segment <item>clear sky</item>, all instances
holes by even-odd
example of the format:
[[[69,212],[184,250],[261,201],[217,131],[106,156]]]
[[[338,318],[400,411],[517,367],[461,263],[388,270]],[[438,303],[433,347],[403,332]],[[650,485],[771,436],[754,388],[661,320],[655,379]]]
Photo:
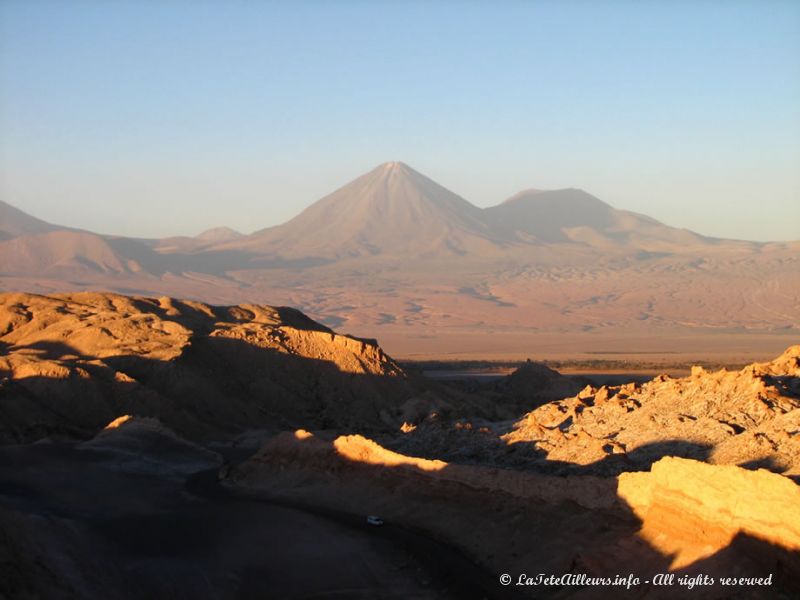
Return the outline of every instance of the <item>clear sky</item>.
[[[615,206],[644,213],[670,224],[713,235],[751,239],[800,239],[800,1],[491,2],[241,2],[0,0],[0,198],[42,219],[101,232],[141,236],[192,235],[212,226],[227,225],[248,232],[284,221],[329,192],[385,160],[401,160],[481,207],[496,204],[523,188],[581,187]]]

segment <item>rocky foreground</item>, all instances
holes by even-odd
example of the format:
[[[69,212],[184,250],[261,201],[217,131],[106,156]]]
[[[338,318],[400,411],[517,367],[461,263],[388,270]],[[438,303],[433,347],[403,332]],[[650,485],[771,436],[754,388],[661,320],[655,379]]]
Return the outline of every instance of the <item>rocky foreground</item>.
[[[733,466],[713,466],[695,460],[663,457],[646,472],[628,472],[612,478],[589,475],[556,476],[410,457],[393,452],[361,436],[340,436],[328,441],[305,431],[279,435],[228,476],[227,486],[284,499],[321,502],[327,506],[386,516],[392,521],[433,533],[437,537],[465,550],[468,556],[496,573],[529,574],[583,574],[598,578],[632,574],[651,579],[657,573],[713,577],[717,584],[691,595],[700,598],[791,598],[800,591],[800,488],[788,478],[763,470],[753,471]],[[537,588],[525,591],[535,598],[627,597],[666,598],[685,597],[686,589],[641,584],[636,590]],[[772,573],[772,584],[766,589],[745,586],[732,592],[718,583],[722,577],[765,577]]]
[[[490,581],[473,580],[454,597],[629,598],[796,598],[800,590],[800,345],[775,359],[734,372],[694,369],[688,378],[658,377],[646,383],[590,388],[534,362],[494,386],[466,391],[407,375],[375,342],[337,334],[292,309],[255,306],[215,307],[195,302],[86,293],[52,296],[4,293],[0,298],[0,451],[9,461],[0,474],[0,530],[0,597],[135,598],[134,583],[150,597],[177,597],[175,590],[190,584],[192,598],[268,597],[277,591],[268,585],[276,576],[259,545],[237,543],[240,533],[226,535],[236,560],[226,566],[178,553],[147,545],[148,531],[161,531],[164,515],[188,512],[223,525],[241,497],[280,503],[362,523],[365,514],[381,515],[399,536],[402,531],[463,552],[467,564],[491,574]],[[593,577],[637,576],[641,580],[629,589],[586,585],[516,586],[519,576],[566,575]],[[453,589],[395,575],[395,583],[412,582],[398,597],[453,597]],[[709,585],[655,584],[657,574],[714,579]],[[375,580],[356,572],[346,585],[367,586],[352,597],[376,597]],[[221,491],[189,484],[202,471],[221,481]],[[230,500],[198,500],[198,489]],[[307,594],[340,593],[342,589],[308,588]],[[735,588],[721,584],[728,577],[747,578]],[[496,577],[510,573],[514,585],[502,587]],[[211,557],[216,544],[214,536],[202,541]]]
[[[795,484],[800,468],[800,347],[794,346],[772,362],[751,365],[737,372],[693,370],[690,377],[673,379],[662,375],[647,383],[584,389],[570,398],[544,403],[512,423],[443,418],[437,413],[403,427],[402,433],[375,440],[360,436],[298,430],[271,438],[256,455],[229,473],[225,482],[231,489],[369,514],[380,514],[395,522],[426,531],[465,551],[470,558],[497,574],[513,574],[515,595],[543,598],[676,598],[794,598],[800,591],[800,488]],[[575,574],[595,578],[638,576],[641,582],[628,591],[599,586],[516,586],[522,576]],[[546,386],[565,384],[543,369],[526,365],[510,379],[519,389],[525,376]],[[670,585],[653,584],[657,574],[673,574]]]
[[[181,435],[197,440],[209,440],[253,429],[320,428],[347,428],[353,430],[395,430],[406,420],[458,404],[469,407],[469,400],[454,392],[431,394],[430,389],[406,375],[375,341],[338,334],[291,308],[254,305],[215,307],[197,302],[122,296],[105,293],[79,293],[48,296],[5,293],[0,296],[0,443],[25,443],[40,439],[71,440],[88,439],[112,420],[124,414],[155,417]]]

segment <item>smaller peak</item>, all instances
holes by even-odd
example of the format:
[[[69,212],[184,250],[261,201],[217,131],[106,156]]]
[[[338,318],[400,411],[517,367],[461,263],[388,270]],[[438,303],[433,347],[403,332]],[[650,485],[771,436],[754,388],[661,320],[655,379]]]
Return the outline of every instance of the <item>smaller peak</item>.
[[[244,237],[243,234],[229,227],[222,226],[206,230],[195,236],[195,239],[206,241],[229,241]]]
[[[522,202],[525,202],[525,200],[538,195],[546,193],[551,190],[546,190],[531,188],[525,189],[517,193],[503,201],[500,205],[510,205]]]
[[[607,204],[602,201],[591,194],[580,188],[571,187],[549,190],[533,189],[533,188],[520,191],[501,203],[501,205],[510,204],[525,203],[528,201],[541,201],[550,203],[555,201],[563,204],[582,203]]]
[[[522,198],[523,198],[543,193],[546,190],[537,189],[533,188],[529,188],[520,191],[504,201],[502,204],[512,203]]]

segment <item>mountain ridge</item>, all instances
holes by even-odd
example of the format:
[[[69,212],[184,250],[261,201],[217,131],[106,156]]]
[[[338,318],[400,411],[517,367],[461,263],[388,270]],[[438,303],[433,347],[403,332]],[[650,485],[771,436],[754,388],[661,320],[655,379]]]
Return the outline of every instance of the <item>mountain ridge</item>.
[[[63,231],[19,235],[0,242],[0,287],[42,293],[101,290],[148,295],[170,295],[223,304],[246,302],[293,305],[327,325],[364,336],[379,335],[393,353],[442,353],[531,355],[541,346],[606,352],[635,341],[639,348],[673,351],[708,343],[706,353],[740,351],[752,358],[751,341],[756,334],[765,353],[786,345],[786,336],[800,329],[800,242],[762,243],[712,238],[666,225],[644,215],[618,209],[579,189],[525,191],[494,207],[481,209],[400,162],[381,165],[336,190],[284,224],[239,237],[223,231],[210,234],[211,240],[178,236],[152,240]]]
[[[402,162],[388,162],[380,165],[319,200],[285,223],[257,231],[248,236],[214,245],[213,249],[258,251],[290,258],[322,257],[336,260],[366,256],[393,255],[434,257],[471,254],[497,256],[512,247],[559,243],[595,246],[602,250],[632,244],[639,250],[663,250],[665,245],[675,244],[676,248],[707,243],[709,238],[690,231],[671,227],[644,215],[617,209],[577,187],[558,190],[524,190],[495,206],[481,209]]]
[[[330,236],[322,235],[339,229],[332,246],[343,247],[344,251],[322,252],[340,257],[375,254],[375,240],[400,236],[396,232],[409,226],[428,227],[420,237],[435,239],[457,232],[479,237],[500,246],[529,242],[531,237],[547,243],[576,241],[556,231],[564,228],[585,227],[602,230],[610,228],[612,233],[627,233],[642,227],[652,236],[654,226],[691,235],[695,243],[713,240],[772,244],[709,237],[684,228],[672,227],[643,214],[616,208],[580,188],[546,190],[530,188],[521,191],[493,206],[480,208],[399,160],[383,163],[313,203],[285,223],[259,229],[247,235],[225,226],[212,227],[193,237],[187,237],[185,247],[192,251],[242,249],[274,251],[281,244],[293,244],[291,238],[306,229],[314,229],[316,239],[307,247],[322,249]],[[170,236],[153,240],[135,237],[115,236],[52,224],[32,216],[6,202],[0,201],[0,241],[24,235],[62,230],[79,231],[109,239],[132,239],[157,247],[173,240],[183,240],[184,236]],[[369,227],[376,225],[376,215],[392,230],[369,233]]]

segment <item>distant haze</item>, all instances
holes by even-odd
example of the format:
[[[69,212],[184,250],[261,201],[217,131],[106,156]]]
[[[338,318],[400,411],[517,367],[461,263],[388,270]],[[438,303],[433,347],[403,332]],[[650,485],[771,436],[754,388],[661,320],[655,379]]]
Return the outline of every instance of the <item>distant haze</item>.
[[[285,222],[309,205],[382,161],[403,160],[480,208],[494,206],[522,189],[585,189],[616,208],[646,214],[668,225],[720,237],[757,240],[794,240],[800,237],[800,10],[798,2],[661,3],[579,2],[510,3],[499,9],[491,3],[322,3],[58,2],[5,0],[0,7],[0,197],[29,214],[62,225],[131,236],[193,235],[223,225],[244,233]]]
[[[220,304],[251,302],[296,307],[325,325],[360,336],[379,337],[392,354],[421,356],[530,356],[535,351],[570,355],[615,352],[668,353],[694,351],[742,356],[779,351],[800,329],[800,241],[763,243],[722,239],[671,226],[649,216],[616,208],[582,189],[523,190],[493,207],[480,208],[403,162],[392,161],[377,166],[330,193],[282,225],[261,228],[249,235],[219,226],[194,237],[170,237],[148,240],[106,235],[44,222],[0,200],[0,288],[52,293],[67,290],[103,290],[160,297],[166,295]],[[135,214],[141,207],[131,204],[125,214]]]

